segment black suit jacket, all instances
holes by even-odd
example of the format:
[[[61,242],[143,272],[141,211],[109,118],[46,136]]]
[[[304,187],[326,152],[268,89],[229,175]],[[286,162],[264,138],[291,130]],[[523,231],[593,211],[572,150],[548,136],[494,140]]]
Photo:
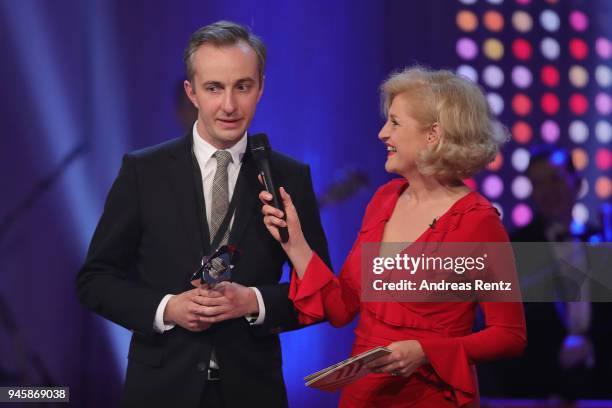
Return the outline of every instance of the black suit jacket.
[[[562,318],[554,302],[558,297],[559,281],[554,267],[557,263],[556,258],[545,246],[538,251],[534,250],[528,256],[517,257],[517,268],[522,276],[531,277],[540,272],[539,268],[551,268],[548,279],[542,279],[530,296],[533,300],[539,292],[542,299],[551,300],[544,302],[528,302],[524,303],[529,343],[523,355],[510,361],[493,362],[478,369],[486,372],[484,378],[489,380],[489,386],[498,390],[482,387],[482,391],[492,396],[514,396],[524,398],[547,398],[551,395],[561,395],[563,399],[598,398],[610,398],[609,379],[612,372],[612,354],[609,346],[612,342],[612,331],[610,321],[612,310],[610,303],[595,302],[591,303],[591,320],[589,330],[586,334],[592,342],[595,349],[596,365],[592,371],[581,366],[566,370],[561,369],[559,362],[559,352],[568,333]],[[511,242],[535,242],[543,244],[548,241],[545,233],[546,225],[543,216],[536,216],[530,224],[511,235]],[[593,281],[591,285],[592,295],[596,298],[610,296],[604,292],[609,290],[598,285]],[[588,227],[586,233],[578,238],[583,241],[597,231]]]
[[[213,345],[220,365],[223,392],[228,407],[256,406],[279,407],[288,405],[282,374],[282,358],[278,332],[298,328],[295,310],[288,296],[288,284],[278,284],[287,257],[278,243],[270,236],[262,221],[258,196],[262,188],[257,179],[257,169],[247,149],[234,192],[238,200],[229,241],[241,249],[243,254],[232,273],[232,280],[243,285],[257,287],[261,292],[266,310],[264,325],[252,326],[243,318],[221,322],[200,333],[189,332],[178,326],[162,334],[153,331],[155,312],[164,295],[180,293],[191,288],[189,278],[198,266],[204,252],[210,251],[203,202],[192,160],[192,139],[190,135],[127,155],[108,196],[103,213],[92,239],[85,263],[77,277],[77,293],[81,302],[93,311],[133,332],[129,350],[127,376],[122,399],[122,406],[168,406],[197,407],[205,388],[207,370]],[[308,166],[272,151],[270,162],[277,185],[284,186],[291,195],[298,211],[305,236],[313,249],[329,263],[329,256]]]

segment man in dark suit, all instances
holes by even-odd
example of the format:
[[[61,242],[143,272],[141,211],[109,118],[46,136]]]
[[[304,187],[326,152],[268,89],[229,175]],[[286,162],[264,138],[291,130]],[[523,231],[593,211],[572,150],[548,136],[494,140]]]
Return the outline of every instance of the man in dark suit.
[[[198,110],[198,119],[189,135],[124,156],[119,174],[110,191],[102,216],[94,234],[85,263],[77,278],[77,293],[83,304],[100,315],[133,331],[129,352],[127,374],[122,401],[123,406],[237,407],[250,406],[283,407],[288,405],[282,374],[282,359],[278,332],[298,328],[295,311],[288,297],[288,284],[278,284],[287,255],[266,231],[260,215],[258,171],[249,151],[246,132],[263,91],[265,46],[244,26],[222,21],[201,28],[193,34],[184,54],[187,71],[186,93]],[[328,251],[308,167],[273,151],[270,160],[274,180],[293,194],[310,245],[329,263]],[[232,282],[213,289],[191,287],[190,278],[204,256],[210,254],[225,242],[236,245],[243,253],[232,271]]]
[[[532,195],[536,216],[528,225],[516,231],[511,237],[513,242],[520,242],[522,256],[517,256],[517,268],[524,283],[522,290],[528,301],[524,304],[529,342],[523,356],[512,361],[491,365],[499,377],[500,390],[511,396],[526,398],[561,398],[572,401],[577,399],[610,398],[609,379],[612,370],[612,354],[609,346],[612,342],[612,331],[610,322],[611,310],[610,303],[582,301],[573,301],[583,287],[585,275],[579,274],[573,280],[565,278],[562,272],[564,251],[579,255],[584,247],[572,243],[587,242],[598,233],[597,229],[587,225],[572,228],[572,210],[579,197],[581,178],[573,163],[569,152],[564,149],[535,146],[526,173],[533,187]],[[597,284],[597,279],[590,279],[588,283],[589,292],[593,299],[610,298],[610,289]],[[592,271],[584,257],[584,266],[579,269]],[[546,246],[547,242],[560,244]]]
[[[536,146],[533,151],[527,173],[533,187],[532,194],[536,215],[530,224],[519,230],[513,236],[513,242],[559,242],[556,251],[554,244],[540,251],[524,262],[524,272],[529,274],[532,265],[548,266],[558,298],[557,302],[530,302],[525,305],[527,327],[531,339],[521,362],[524,373],[520,375],[529,397],[556,395],[568,400],[599,398],[610,398],[608,382],[612,367],[612,354],[609,347],[612,336],[610,321],[610,304],[604,302],[572,301],[584,293],[593,299],[610,298],[609,289],[598,284],[598,279],[588,279],[580,273],[572,279],[563,278],[559,252],[567,252],[570,248],[574,254],[575,264],[584,264],[578,269],[595,273],[589,265],[585,253],[579,263],[577,255],[587,251],[581,246],[567,246],[572,243],[589,242],[591,238],[601,235],[596,227],[573,220],[572,210],[579,199],[582,178],[574,166],[570,153],[565,149]],[[516,267],[522,267],[519,259]]]

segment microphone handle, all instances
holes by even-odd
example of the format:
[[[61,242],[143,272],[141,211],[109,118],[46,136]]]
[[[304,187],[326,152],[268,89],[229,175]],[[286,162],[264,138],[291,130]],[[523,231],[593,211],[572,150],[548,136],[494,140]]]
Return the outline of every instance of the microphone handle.
[[[262,160],[260,164],[261,166],[261,174],[264,181],[264,185],[267,191],[272,194],[273,198],[271,203],[274,207],[283,211],[283,215],[282,219],[286,221],[286,215],[284,207],[281,200],[280,201],[279,193],[274,184],[272,180],[269,164],[267,160]],[[282,244],[288,242],[289,236],[288,229],[285,227],[279,227],[279,232]]]

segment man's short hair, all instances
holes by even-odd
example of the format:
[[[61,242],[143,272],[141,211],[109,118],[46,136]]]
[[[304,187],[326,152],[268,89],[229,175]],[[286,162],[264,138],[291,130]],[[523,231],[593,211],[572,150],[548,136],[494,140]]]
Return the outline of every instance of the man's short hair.
[[[184,60],[187,79],[193,83],[195,71],[193,60],[193,56],[200,46],[210,43],[218,47],[229,46],[234,45],[242,41],[249,45],[256,52],[258,63],[258,73],[260,84],[262,84],[266,59],[266,48],[264,43],[245,26],[237,23],[222,20],[202,27],[193,33],[190,37],[186,48],[184,52]]]
[[[578,176],[580,175],[576,168],[569,151],[565,148],[546,145],[536,145],[531,147],[530,152],[531,152],[530,161],[526,173],[529,173],[534,165],[539,162],[546,162],[555,166],[564,168],[570,176]]]

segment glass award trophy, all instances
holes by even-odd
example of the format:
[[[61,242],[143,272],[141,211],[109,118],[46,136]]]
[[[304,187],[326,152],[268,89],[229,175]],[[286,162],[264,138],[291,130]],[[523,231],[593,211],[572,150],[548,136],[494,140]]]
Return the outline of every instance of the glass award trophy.
[[[211,255],[207,256],[202,259],[201,265],[191,278],[191,282],[196,286],[207,284],[209,288],[214,288],[218,283],[231,280],[231,272],[240,256],[240,250],[236,247],[232,245],[224,245]]]

